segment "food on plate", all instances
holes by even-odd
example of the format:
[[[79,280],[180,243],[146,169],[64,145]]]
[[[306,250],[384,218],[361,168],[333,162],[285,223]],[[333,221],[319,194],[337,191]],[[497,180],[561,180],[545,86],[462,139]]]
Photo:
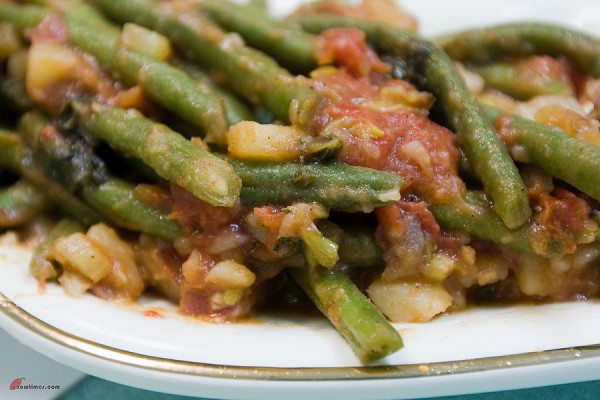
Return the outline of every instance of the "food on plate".
[[[24,4],[0,0],[0,101],[4,110],[0,132],[0,228],[42,232],[32,253],[30,274],[41,283],[56,282],[72,297],[89,292],[109,301],[133,302],[150,290],[178,304],[181,313],[216,322],[238,320],[259,313],[264,304],[312,302],[328,319],[365,363],[401,349],[403,340],[391,323],[421,322],[483,302],[584,300],[598,296],[600,281],[600,129],[600,40],[565,28],[544,24],[516,24],[479,29],[430,40],[417,35],[415,20],[391,0],[365,0],[354,6],[339,0],[322,1],[301,7],[287,19],[275,20],[258,1],[245,5],[209,0],[45,0]]]

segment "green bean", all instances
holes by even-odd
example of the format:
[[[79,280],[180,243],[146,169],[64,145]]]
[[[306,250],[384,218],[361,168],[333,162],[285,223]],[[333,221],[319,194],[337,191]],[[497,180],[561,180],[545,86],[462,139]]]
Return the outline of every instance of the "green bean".
[[[574,31],[567,28],[545,23],[514,23],[488,28],[476,29],[440,38],[436,40],[453,59],[481,64],[485,64],[503,57],[510,56],[520,57],[535,54],[543,54],[557,57],[564,56],[582,71],[596,78],[600,78],[600,41],[586,34]]]
[[[235,161],[230,161],[243,182],[241,197],[244,202],[250,204],[279,204],[286,205],[298,202],[316,202],[334,210],[369,211],[376,207],[391,204],[400,199],[401,178],[393,174],[372,169],[341,164],[263,164]]]
[[[24,140],[37,151],[27,148],[22,152],[28,156],[20,162],[31,166],[27,169],[20,169],[21,173],[35,182],[45,191],[52,194],[50,197],[67,212],[79,218],[86,226],[101,221],[101,215],[116,225],[124,228],[151,234],[171,241],[182,235],[181,228],[174,220],[170,220],[165,212],[141,201],[135,197],[133,186],[109,175],[102,174],[101,178],[91,179],[89,177],[82,180],[82,176],[93,174],[93,172],[85,172],[89,167],[73,160],[81,159],[77,154],[82,149],[72,146],[65,147],[64,138],[58,133],[46,139],[45,144],[40,144],[40,131],[47,123],[44,116],[35,112],[29,112],[21,118],[20,127]],[[62,186],[64,182],[77,182],[72,190],[82,196],[86,203],[82,202]],[[41,170],[40,165],[44,165],[55,174],[60,170],[59,182],[49,178]],[[0,135],[0,152],[3,147]],[[62,161],[66,155],[68,162]],[[16,158],[19,153],[14,151]]]
[[[128,111],[94,103],[90,105],[81,103],[74,103],[74,111],[80,119],[79,123],[87,131],[108,143],[111,147],[128,155],[142,160],[160,176],[181,186],[199,198],[213,205],[224,206],[232,206],[240,193],[241,183],[234,170],[227,162],[202,149],[165,126],[155,123],[133,110]]]
[[[220,97],[224,104],[228,124],[232,125],[245,120],[254,120],[254,116],[252,112],[244,102],[239,99],[233,94],[227,90],[222,88],[214,83],[208,74],[192,64],[183,62],[177,62],[176,66],[181,69],[202,85],[205,85],[207,91],[213,91],[216,95]]]
[[[364,268],[372,268],[384,266],[381,249],[375,238],[373,229],[363,224],[358,223],[347,224],[342,227],[328,220],[321,220],[316,223],[318,228],[324,235],[338,245],[338,253],[341,263],[349,267]]]
[[[0,2],[0,20],[11,22],[15,27],[19,34],[23,35],[25,30],[37,26],[47,15],[51,12],[45,8],[31,5],[29,6],[22,6],[11,3],[4,2]]]
[[[63,186],[46,176],[35,163],[30,149],[24,147],[21,138],[16,134],[4,131],[0,133],[0,166],[16,174],[19,174],[34,185],[57,205],[66,212],[81,220],[84,224],[92,224],[101,220],[100,215],[80,200],[67,191]]]
[[[41,243],[34,249],[31,260],[29,264],[29,271],[33,277],[41,281],[45,281],[57,278],[57,272],[51,261],[50,250],[54,242],[60,238],[78,232],[83,232],[85,228],[77,221],[69,219],[63,219],[53,226],[53,227]]]
[[[474,97],[469,91],[460,75],[456,70],[452,61],[440,48],[410,33],[383,24],[360,20],[323,15],[300,16],[297,20],[309,31],[319,32],[334,27],[353,27],[363,30],[378,50],[407,60],[414,71],[418,71],[412,78],[417,83],[422,85],[425,77],[424,86],[435,95],[451,126],[455,129],[459,146],[464,151],[492,200],[496,211],[508,228],[515,228],[524,224],[531,215],[528,196],[523,182],[516,167],[504,145],[485,115]]]
[[[272,59],[261,52],[248,47],[234,37],[226,34],[206,17],[192,9],[178,10],[176,5],[166,2],[158,2],[154,0],[125,0],[121,1],[103,0],[92,0],[101,10],[120,22],[133,22],[150,28],[167,36],[183,55],[208,69],[211,74],[220,77],[225,85],[253,104],[263,104],[281,121],[294,123],[304,128],[310,127],[317,100],[317,93],[310,86],[310,81],[304,78],[291,76],[289,72],[282,68]]]
[[[314,35],[302,31],[284,22],[274,19],[252,6],[243,6],[230,1],[214,0],[202,0],[201,7],[222,26],[226,29],[240,34],[248,44],[265,52],[273,57],[289,69],[299,72],[311,72],[317,65],[313,52]]]
[[[364,362],[372,361],[386,356],[400,349],[403,345],[401,337],[376,307],[362,293],[352,282],[346,274],[334,269],[327,269],[320,267],[313,267],[293,270],[292,275],[298,284],[350,345],[357,356]]]
[[[527,100],[533,97],[541,95],[556,95],[573,96],[573,90],[571,86],[565,82],[550,76],[543,76],[539,74],[535,76],[530,72],[524,70],[517,66],[506,63],[496,63],[474,69],[484,80],[487,86],[494,88],[508,95],[520,100]]]
[[[589,143],[581,139],[570,136],[558,129],[530,120],[515,116],[507,116],[502,120],[504,129],[511,134],[509,146],[513,148],[519,148],[518,161],[534,164],[554,176],[566,182],[592,197],[600,202],[600,176],[597,171],[600,164],[600,147]],[[491,107],[486,107],[485,110],[490,121],[496,121],[504,112]]]
[[[202,91],[194,80],[175,67],[146,55],[119,46],[119,30],[107,22],[93,9],[86,5],[75,2],[61,10],[66,13],[64,19],[69,30],[69,39],[70,43],[93,55],[103,66],[127,84],[140,86],[151,98],[189,123],[207,134],[208,140],[223,145],[227,123],[225,119],[223,105],[217,96]],[[7,20],[13,22],[23,30],[36,25],[49,11],[37,6],[0,5],[0,20]],[[36,15],[40,18],[24,18],[20,15]]]
[[[124,228],[149,234],[172,241],[183,235],[182,230],[176,221],[169,219],[167,213],[143,202],[135,196],[133,185],[115,178],[109,180],[97,186],[87,186],[82,189],[82,195],[86,202],[96,209],[102,212],[104,216],[117,225]]]
[[[24,225],[30,222],[37,216],[47,210],[49,202],[45,195],[34,186],[25,180],[20,180],[9,187],[0,190],[0,228],[12,228]]]
[[[428,207],[438,223],[446,230],[461,232],[482,239],[488,240],[516,250],[548,257],[560,257],[566,253],[566,245],[563,241],[544,238],[532,222],[517,229],[508,229],[494,211],[485,196],[481,192],[470,191],[465,194],[463,203],[433,204]]]
[[[69,28],[69,37],[70,43],[95,56],[105,68],[117,75],[119,79],[130,85],[138,85],[155,101],[179,116],[187,122],[206,133],[209,141],[224,144],[224,135],[227,124],[225,118],[223,106],[219,98],[210,92],[203,91],[197,83],[184,72],[164,62],[156,60],[151,57],[119,46],[119,32],[106,29],[96,29],[86,20],[76,14],[67,14],[65,20]]]

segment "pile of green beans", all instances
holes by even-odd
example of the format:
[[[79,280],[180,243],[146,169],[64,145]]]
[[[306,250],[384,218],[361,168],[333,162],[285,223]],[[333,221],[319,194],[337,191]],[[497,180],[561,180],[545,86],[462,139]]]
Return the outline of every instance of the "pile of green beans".
[[[176,185],[213,207],[233,207],[241,202],[248,210],[262,206],[288,207],[298,203],[316,203],[340,213],[371,212],[376,208],[391,205],[402,199],[403,179],[393,173],[317,159],[283,163],[260,163],[235,159],[225,153],[228,128],[242,121],[261,120],[254,106],[268,111],[279,123],[293,125],[313,139],[316,110],[323,100],[308,74],[319,66],[314,47],[320,32],[339,27],[360,29],[380,56],[393,56],[406,66],[403,78],[436,96],[436,109],[455,134],[455,140],[481,190],[465,190],[461,197],[442,202],[426,198],[428,208],[444,231],[458,232],[520,252],[559,258],[568,252],[568,246],[558,238],[548,244],[543,255],[533,241],[536,227],[528,192],[511,152],[516,145],[520,149],[518,162],[531,164],[600,202],[600,148],[553,128],[480,104],[455,67],[455,61],[464,62],[482,75],[487,85],[523,100],[542,94],[573,95],[573,89],[563,82],[552,79],[524,88],[514,82],[522,79],[504,58],[540,54],[565,58],[583,73],[600,79],[600,41],[568,29],[542,24],[516,24],[470,31],[432,41],[379,22],[323,14],[303,15],[283,21],[271,18],[257,2],[245,6],[214,0],[182,3],[153,0],[30,1],[27,5],[0,0],[0,22],[10,23],[26,43],[26,32],[50,18],[59,18],[67,32],[69,46],[96,60],[99,69],[119,88],[137,87],[150,102],[150,112],[120,108],[102,96],[64,99],[60,114],[47,113],[30,97],[23,77],[0,76],[0,105],[20,117],[17,124],[0,131],[0,173],[12,176],[14,184],[0,188],[0,229],[20,228],[48,213],[61,219],[35,251],[30,267],[37,277],[56,280],[57,274],[49,256],[53,241],[104,220],[126,231],[150,235],[174,243],[192,233],[163,207],[143,201],[136,193],[136,183],[149,178],[159,185]],[[292,278],[348,342],[361,361],[369,362],[392,354],[404,345],[398,332],[352,281],[347,271],[356,268],[385,268],[385,254],[369,223],[349,228],[324,219],[313,225],[340,254],[333,269],[317,265],[305,243],[301,267],[290,268]],[[119,24],[134,23],[164,35],[179,54],[166,61],[122,46]],[[126,158],[135,178],[123,177],[111,163],[110,154]],[[512,133],[511,142],[505,144],[496,127],[500,117]],[[327,137],[330,153],[338,154],[340,139]],[[205,138],[200,144],[189,136]]]

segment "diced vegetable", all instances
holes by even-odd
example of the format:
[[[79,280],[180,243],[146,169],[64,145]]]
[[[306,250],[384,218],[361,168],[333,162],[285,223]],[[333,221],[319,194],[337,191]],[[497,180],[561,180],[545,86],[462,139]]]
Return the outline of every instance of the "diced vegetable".
[[[148,55],[158,60],[168,60],[172,53],[172,51],[169,40],[161,34],[136,24],[130,23],[126,23],[123,27],[120,44],[128,49]]]

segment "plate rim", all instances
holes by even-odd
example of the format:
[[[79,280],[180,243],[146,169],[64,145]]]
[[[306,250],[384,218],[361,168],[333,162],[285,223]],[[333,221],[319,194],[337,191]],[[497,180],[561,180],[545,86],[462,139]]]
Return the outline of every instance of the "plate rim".
[[[123,365],[128,367],[187,376],[199,376],[209,378],[217,378],[268,381],[350,381],[382,379],[404,379],[463,374],[580,360],[600,358],[600,344],[516,354],[463,360],[414,364],[372,365],[341,367],[276,367],[228,365],[178,360],[142,354],[102,344],[71,334],[43,321],[19,306],[0,292],[0,313],[27,330],[51,342],[69,350],[98,359]]]

